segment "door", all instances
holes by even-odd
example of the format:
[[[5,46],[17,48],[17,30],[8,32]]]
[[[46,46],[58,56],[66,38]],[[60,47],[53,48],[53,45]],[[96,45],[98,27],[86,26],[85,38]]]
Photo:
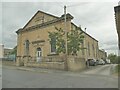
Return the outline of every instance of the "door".
[[[41,48],[37,48],[37,62],[40,62],[41,61],[42,53]]]

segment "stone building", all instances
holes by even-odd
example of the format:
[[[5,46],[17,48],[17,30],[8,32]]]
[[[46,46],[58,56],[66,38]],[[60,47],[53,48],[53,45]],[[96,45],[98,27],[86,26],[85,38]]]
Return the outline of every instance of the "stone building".
[[[4,57],[7,58],[8,58],[8,57],[11,53],[13,50],[8,48],[4,48]]]
[[[4,56],[4,45],[0,45],[0,58],[3,58]]]
[[[107,58],[107,52],[104,52],[106,51],[102,49],[101,51],[99,48],[99,52],[98,55],[99,53],[98,58],[101,59],[106,60]]]
[[[78,54],[80,57],[84,57],[86,59],[84,60],[91,59],[98,59],[98,53],[99,49],[98,44],[98,40],[97,40],[84,31],[82,29],[83,32],[84,38],[85,36],[82,46],[83,47],[87,49],[83,49],[78,52]],[[76,28],[78,27],[73,23],[71,23],[72,27],[71,29]]]
[[[119,45],[118,43],[119,49],[120,51],[120,3],[118,6],[114,7],[115,14],[116,26],[117,31],[118,35],[118,39]]]
[[[19,29],[20,30],[16,31],[17,35],[17,59],[20,58],[22,58],[28,56],[32,57],[36,57],[36,60],[38,60],[42,57],[46,57],[51,55],[55,55],[56,54],[55,49],[56,49],[54,45],[50,44],[49,39],[48,32],[53,32],[55,31],[55,27],[64,29],[64,15],[63,15],[60,17],[54,16],[50,14],[46,13],[42,11],[38,11],[30,20],[24,27]],[[81,50],[82,51],[78,52],[78,56],[85,58],[86,61],[89,58],[93,58],[98,59],[98,53],[99,49],[98,45],[98,41],[94,38],[85,32],[83,30],[85,38],[82,46],[86,48],[87,49]],[[69,31],[76,28],[78,27],[72,22],[73,16],[67,13],[66,18],[67,31]]]

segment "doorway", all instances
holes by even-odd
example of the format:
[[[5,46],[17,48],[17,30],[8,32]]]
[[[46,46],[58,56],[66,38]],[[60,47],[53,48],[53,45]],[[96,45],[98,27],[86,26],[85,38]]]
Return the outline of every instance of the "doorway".
[[[42,59],[42,52],[41,48],[37,48],[37,62],[40,62]]]

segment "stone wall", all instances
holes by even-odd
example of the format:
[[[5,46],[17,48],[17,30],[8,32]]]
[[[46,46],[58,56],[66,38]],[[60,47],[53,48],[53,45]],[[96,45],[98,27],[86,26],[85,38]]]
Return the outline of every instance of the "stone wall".
[[[29,62],[25,65],[28,67],[36,67],[49,69],[53,69],[64,70],[64,62],[43,62],[39,63],[35,62],[36,63],[29,63]]]
[[[54,58],[53,56],[51,57],[52,56],[48,57],[50,56],[42,58],[45,59],[39,62],[35,61],[33,63],[33,59],[32,62],[29,57],[23,57],[25,58],[18,57],[16,64],[18,66],[34,67],[44,68],[51,69],[66,70],[66,66],[67,68],[67,70],[70,71],[80,71],[85,69],[86,67],[85,61],[86,62],[84,58],[82,58],[75,56],[71,56],[67,57],[67,65],[65,62],[66,58],[65,60],[65,57],[55,56]]]
[[[24,66],[24,62],[22,57],[21,56],[17,56],[16,62],[16,66]]]
[[[9,61],[5,60],[3,62],[2,60],[2,65],[4,65],[15,66],[16,64],[17,63],[13,61]]]
[[[68,70],[71,71],[81,71],[85,69],[86,69],[86,62],[84,58],[76,57],[68,57],[68,61],[67,59],[68,63]]]

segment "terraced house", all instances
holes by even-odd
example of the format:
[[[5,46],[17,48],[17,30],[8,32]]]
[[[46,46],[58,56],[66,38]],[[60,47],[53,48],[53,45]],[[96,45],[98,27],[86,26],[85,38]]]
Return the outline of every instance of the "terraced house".
[[[98,55],[99,59],[101,59],[106,60],[107,58],[107,51],[106,53],[104,49],[100,50],[99,48],[99,57]]]
[[[36,61],[39,61],[41,57],[47,57],[52,55],[52,56],[56,55],[56,46],[54,46],[52,42],[50,45],[49,39],[48,32],[53,32],[55,31],[55,27],[65,29],[64,26],[64,15],[61,15],[61,17],[58,17],[47,13],[42,11],[38,11],[30,20],[24,27],[19,29],[16,33],[17,33],[17,59],[18,61],[28,56],[33,58],[34,57]],[[89,58],[96,59],[100,58],[98,56],[99,49],[98,45],[98,41],[94,38],[85,32],[83,30],[84,37],[85,35],[84,41],[82,45],[82,46],[86,48],[78,52],[78,56],[84,58],[86,61]],[[73,17],[72,15],[68,13],[66,16],[66,23],[67,27],[66,29],[68,32],[73,29],[77,29],[75,28],[79,27],[72,22]],[[61,56],[64,54],[60,54],[57,56]]]

